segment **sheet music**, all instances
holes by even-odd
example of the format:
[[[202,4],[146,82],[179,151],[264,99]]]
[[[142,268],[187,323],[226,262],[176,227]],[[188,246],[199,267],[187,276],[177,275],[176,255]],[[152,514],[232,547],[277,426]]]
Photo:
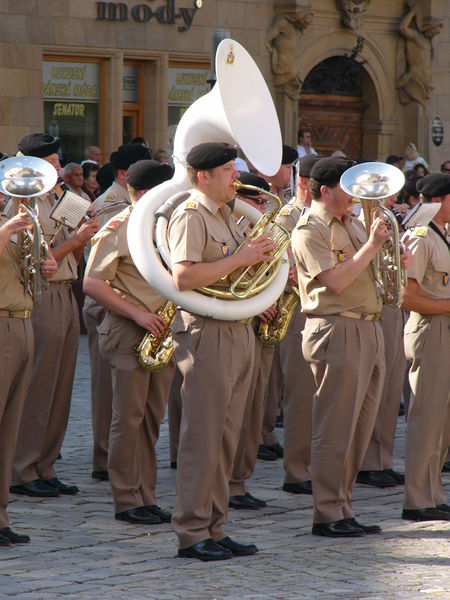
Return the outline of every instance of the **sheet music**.
[[[58,222],[63,224],[71,229],[76,229],[81,220],[91,206],[91,202],[74,193],[69,191],[65,191],[60,200],[50,214],[50,218]]]
[[[420,203],[414,207],[402,222],[402,226],[409,229],[420,226],[426,226],[434,217],[441,208],[441,203],[434,203],[428,202],[426,203]]]

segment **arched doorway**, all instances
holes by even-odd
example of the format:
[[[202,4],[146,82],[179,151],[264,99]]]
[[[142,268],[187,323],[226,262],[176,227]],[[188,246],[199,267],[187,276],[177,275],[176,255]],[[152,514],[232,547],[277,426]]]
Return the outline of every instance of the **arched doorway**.
[[[333,56],[322,61],[310,71],[304,81],[299,99],[299,128],[304,127],[310,130],[313,145],[317,152],[326,156],[337,150],[341,150],[348,156],[355,159],[363,156],[368,159],[376,157],[377,149],[373,142],[373,132],[365,126],[378,120],[378,103],[373,83],[362,65],[353,59],[343,56]]]

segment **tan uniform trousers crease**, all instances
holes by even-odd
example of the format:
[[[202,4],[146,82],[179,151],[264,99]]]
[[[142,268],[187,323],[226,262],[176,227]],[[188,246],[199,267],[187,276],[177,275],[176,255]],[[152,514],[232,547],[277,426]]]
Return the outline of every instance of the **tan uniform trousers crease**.
[[[134,348],[143,338],[145,331],[131,320],[107,313],[98,329],[99,335],[99,348],[103,358],[109,362],[111,369],[113,396],[108,455],[108,470],[116,513],[143,506],[156,504],[155,490],[157,473],[157,464],[155,448],[159,435],[160,424],[164,415],[168,395],[174,371],[173,362],[157,372],[153,373],[139,365]]]
[[[22,412],[32,367],[32,360],[34,343],[33,338],[33,329],[30,319],[8,318],[0,318],[0,366],[0,460],[0,529],[9,526],[8,518],[6,510],[8,505],[11,471]]]
[[[338,316],[316,317],[307,316],[302,346],[304,356],[311,366],[317,387],[313,402],[311,458],[314,507],[313,523],[327,523],[354,516],[350,498],[354,482],[366,451],[375,420],[380,400],[385,372],[384,341],[381,326],[378,321],[362,321]]]
[[[404,345],[407,359],[412,361],[409,378],[413,394],[409,407],[405,453],[405,492],[404,509],[419,509],[432,507],[447,503],[441,480],[441,469],[446,459],[450,441],[450,375],[449,360],[450,338],[450,317],[446,315],[421,315],[412,311],[405,329]]]
[[[217,541],[226,537],[223,526],[226,520],[229,497],[229,482],[239,438],[253,370],[255,338],[251,325],[222,321],[217,321],[179,311],[172,325],[176,361],[183,376],[181,392],[182,402],[182,416],[178,457],[177,495],[172,522],[179,541],[180,548],[186,548],[210,537]]]
[[[38,479],[47,480],[57,476],[53,465],[60,453],[68,422],[72,389],[79,339],[79,316],[77,303],[69,283],[55,283],[49,285],[49,290],[42,295],[41,303],[34,308],[31,318],[34,330],[35,344],[33,367],[23,412],[13,467],[12,484],[18,485]]]

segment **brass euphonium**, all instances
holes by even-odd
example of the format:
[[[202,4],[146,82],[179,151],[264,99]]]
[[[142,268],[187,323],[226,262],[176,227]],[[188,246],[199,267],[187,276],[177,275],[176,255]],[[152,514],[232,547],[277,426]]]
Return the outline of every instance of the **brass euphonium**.
[[[276,345],[282,342],[286,335],[289,326],[295,311],[300,301],[298,288],[293,286],[290,291],[285,291],[280,297],[275,305],[276,313],[274,318],[265,322],[261,322],[258,329],[258,335],[260,340],[267,345]]]
[[[376,216],[382,216],[387,222],[390,232],[390,237],[384,244],[375,257],[373,263],[377,284],[384,303],[392,306],[399,305],[401,301],[402,288],[408,284],[406,274],[401,265],[401,253],[403,249],[400,239],[397,220],[392,212],[384,206],[383,200],[398,193],[405,183],[405,177],[401,170],[392,165],[379,162],[370,162],[357,165],[345,171],[340,180],[341,188],[347,193],[360,201],[364,215],[365,225],[368,235],[370,235],[371,226]]]
[[[175,315],[176,309],[175,304],[169,300],[157,311],[158,316],[162,317],[166,324],[166,328],[164,336],[158,337],[148,331],[141,342],[136,348],[136,352],[140,365],[153,372],[157,371],[166,366],[170,361],[174,351],[172,336],[170,329],[170,325]]]
[[[35,305],[40,302],[42,290],[48,290],[48,279],[41,276],[40,269],[40,262],[48,258],[48,247],[41,230],[36,211],[36,203],[34,197],[44,194],[53,188],[57,180],[57,173],[55,168],[45,160],[34,157],[21,156],[8,158],[0,163],[0,191],[12,197],[13,216],[20,212],[26,212],[32,223],[31,230],[26,229],[18,234],[18,243],[20,250],[20,258],[21,280],[27,293],[31,295]]]

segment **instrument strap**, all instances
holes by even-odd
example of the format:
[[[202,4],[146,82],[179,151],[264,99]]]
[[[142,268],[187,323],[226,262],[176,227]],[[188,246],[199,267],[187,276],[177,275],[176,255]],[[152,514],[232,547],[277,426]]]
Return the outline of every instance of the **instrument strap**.
[[[436,225],[436,224],[431,221],[429,224],[429,226],[432,230],[436,232],[446,245],[449,251],[450,251],[450,244],[446,237],[445,236]]]

